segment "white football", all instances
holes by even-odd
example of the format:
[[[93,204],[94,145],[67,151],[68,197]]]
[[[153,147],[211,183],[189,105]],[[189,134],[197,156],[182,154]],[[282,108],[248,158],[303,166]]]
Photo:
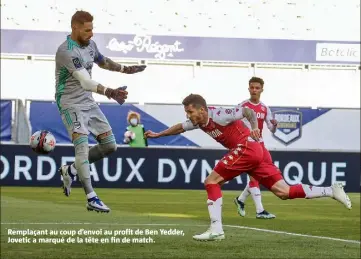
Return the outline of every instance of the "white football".
[[[134,140],[136,136],[135,137],[135,133],[130,131],[126,131],[124,134],[124,137],[127,138]]]
[[[30,141],[30,146],[33,151],[39,154],[47,154],[53,151],[56,145],[56,140],[54,136],[51,132],[45,130],[41,130],[36,132],[31,136]]]

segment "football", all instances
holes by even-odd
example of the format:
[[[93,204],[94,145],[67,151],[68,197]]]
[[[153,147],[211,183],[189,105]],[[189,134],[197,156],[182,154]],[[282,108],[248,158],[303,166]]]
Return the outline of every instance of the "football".
[[[48,154],[53,151],[56,145],[56,140],[54,136],[51,132],[44,130],[39,130],[41,131],[37,131],[31,136],[30,141],[30,146],[32,150],[38,154]]]
[[[128,139],[134,140],[136,136],[135,133],[130,131],[126,131],[124,134],[125,139],[126,138],[130,138]]]

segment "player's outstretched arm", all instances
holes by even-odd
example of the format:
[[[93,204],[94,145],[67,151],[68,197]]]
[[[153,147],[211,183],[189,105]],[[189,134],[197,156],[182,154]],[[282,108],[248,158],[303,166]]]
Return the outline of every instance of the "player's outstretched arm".
[[[119,103],[119,104],[123,104],[127,98],[127,96],[128,92],[124,89],[126,89],[126,87],[120,87],[116,89],[108,88],[93,80],[91,78],[89,74],[86,69],[82,68],[72,73],[73,77],[77,79],[80,83],[83,88],[87,91],[95,92],[96,93],[107,96],[109,99],[113,99]]]
[[[144,65],[137,66],[139,65],[132,66],[125,66],[117,63],[113,61],[110,58],[104,57],[98,62],[98,66],[103,69],[105,69],[111,71],[119,72],[127,74],[132,74],[144,71],[146,67],[145,65]]]
[[[156,138],[173,135],[177,135],[182,133],[186,131],[183,128],[182,123],[179,123],[161,132],[157,133],[153,132],[149,130],[145,132],[144,136],[146,137],[144,138]]]

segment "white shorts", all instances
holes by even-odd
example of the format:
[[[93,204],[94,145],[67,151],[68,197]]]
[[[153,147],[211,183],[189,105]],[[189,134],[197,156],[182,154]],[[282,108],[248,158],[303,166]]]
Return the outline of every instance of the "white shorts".
[[[61,111],[62,120],[67,129],[69,135],[72,140],[72,133],[77,133],[89,135],[90,132],[96,137],[102,134],[111,130],[109,123],[105,116],[97,104],[88,108],[68,108]]]

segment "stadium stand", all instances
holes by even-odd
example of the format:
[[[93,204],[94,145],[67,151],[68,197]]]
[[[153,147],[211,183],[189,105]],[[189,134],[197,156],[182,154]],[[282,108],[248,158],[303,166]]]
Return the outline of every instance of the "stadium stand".
[[[86,9],[95,15],[95,32],[124,34],[128,33],[133,34],[199,36],[277,39],[360,41],[360,2],[355,0],[322,0],[317,1],[287,0],[268,1],[264,0],[232,0],[228,1],[214,0],[210,1],[198,0],[112,1],[80,0],[76,1],[64,0],[11,1],[7,0],[1,2],[2,16],[2,29],[70,31],[69,19],[75,10]],[[93,78],[100,78],[103,83],[112,86],[120,84],[131,86],[132,92],[129,98],[129,102],[156,102],[179,103],[179,96],[184,96],[195,89],[202,94],[206,94],[210,103],[235,104],[247,94],[246,81],[253,75],[264,77],[268,89],[264,95],[264,101],[272,105],[316,106],[359,107],[360,99],[360,74],[356,66],[331,67],[317,66],[291,65],[251,66],[251,64],[221,66],[217,64],[210,66],[209,62],[203,62],[200,68],[193,63],[175,62],[171,67],[164,61],[157,61],[152,64],[147,72],[140,76],[130,77],[113,74],[95,67],[93,71]],[[2,74],[3,96],[8,98],[53,100],[54,68],[53,58],[21,57],[17,59],[2,58]],[[28,87],[20,92],[10,85],[27,85],[38,71],[42,71],[42,82]],[[331,94],[341,85],[348,85],[354,94],[350,97],[347,93]],[[224,93],[234,92],[231,96],[214,92],[221,87]],[[22,77],[16,77],[15,72],[20,69],[24,73]],[[160,97],[159,92],[167,92],[167,100]],[[97,101],[106,101],[105,98],[97,96]],[[318,20],[320,13],[327,14]],[[150,88],[148,82],[154,82]],[[323,98],[317,98],[322,92]]]
[[[75,10],[86,9],[95,15],[95,32],[120,33],[138,33],[191,36],[243,37],[254,38],[266,38],[336,40],[351,41],[360,39],[360,2],[356,0],[320,0],[316,1],[294,0],[222,0],[154,0],[150,1],[136,0],[131,1],[121,0],[106,0],[102,1],[92,0],[55,0],[19,1],[5,0],[0,3],[3,14],[1,18],[2,28],[13,29],[69,31],[69,19]],[[324,18],[319,19],[320,12]]]

